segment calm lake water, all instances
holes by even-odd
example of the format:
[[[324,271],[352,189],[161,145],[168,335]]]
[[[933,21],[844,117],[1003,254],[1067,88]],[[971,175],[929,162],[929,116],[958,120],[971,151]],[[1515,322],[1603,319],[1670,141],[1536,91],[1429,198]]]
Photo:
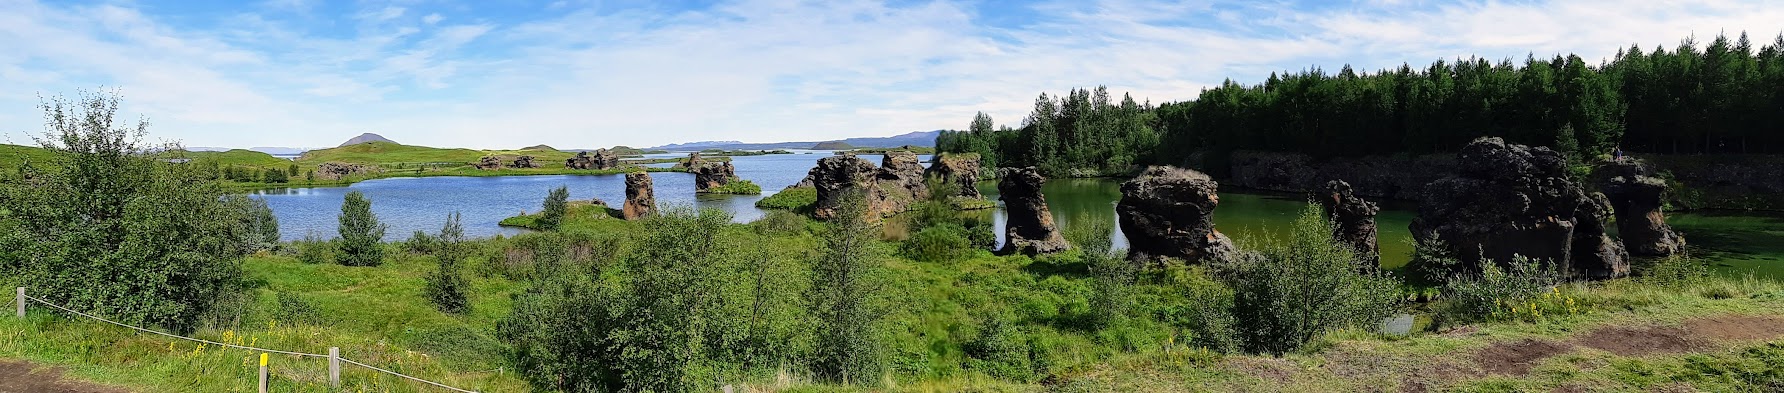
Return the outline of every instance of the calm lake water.
[[[284,239],[295,240],[310,234],[326,238],[335,237],[340,204],[347,191],[362,191],[372,200],[374,213],[389,226],[386,240],[404,239],[415,231],[437,232],[449,211],[462,213],[467,236],[482,237],[519,234],[526,230],[498,227],[499,220],[524,212],[536,212],[549,190],[568,186],[572,200],[601,199],[615,205],[624,200],[623,175],[553,175],[547,176],[394,178],[366,181],[344,187],[271,190],[254,194],[267,201],[278,217]],[[1734,273],[1754,272],[1784,278],[1784,214],[1756,212],[1704,212],[1669,214],[1669,223],[1686,235],[1695,256],[1712,261],[1720,271]],[[651,174],[659,204],[718,208],[732,213],[736,222],[750,222],[766,213],[754,207],[754,202],[801,180],[818,159],[832,155],[827,150],[794,154],[733,157],[738,176],[760,185],[766,195],[695,195],[692,174],[656,172]],[[1264,235],[1285,236],[1289,224],[1307,203],[1305,197],[1224,189],[1214,219],[1217,229],[1240,241]],[[1055,219],[1063,228],[1082,220],[1116,221],[1114,207],[1120,197],[1118,181],[1109,179],[1055,179],[1042,188]],[[1411,253],[1409,225],[1414,215],[1412,204],[1387,202],[1376,219],[1385,268],[1405,265]],[[991,214],[1001,237],[1004,220],[1001,206]],[[992,201],[997,199],[996,188],[988,182],[979,187]],[[1126,242],[1116,225],[1116,247],[1125,248]],[[657,154],[649,158],[682,157],[686,154]],[[878,164],[880,155],[860,156]]]

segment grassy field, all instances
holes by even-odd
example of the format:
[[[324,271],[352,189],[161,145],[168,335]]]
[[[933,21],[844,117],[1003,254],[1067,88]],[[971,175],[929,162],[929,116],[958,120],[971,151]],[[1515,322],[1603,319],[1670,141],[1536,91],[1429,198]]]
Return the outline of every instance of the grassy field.
[[[890,370],[875,389],[818,383],[792,369],[730,382],[751,391],[1421,391],[1764,391],[1784,386],[1784,283],[1750,276],[1715,275],[1669,280],[1638,278],[1561,285],[1553,292],[1578,310],[1441,326],[1424,323],[1408,337],[1351,330],[1328,333],[1302,350],[1277,357],[1219,353],[1191,344],[1197,333],[1170,322],[1171,305],[1184,303],[1189,289],[1209,279],[1202,268],[1181,268],[1143,274],[1133,301],[1148,311],[1139,323],[1119,328],[1088,328],[1081,322],[1091,311],[1092,279],[1076,252],[1034,258],[977,252],[946,262],[919,262],[888,253],[886,295],[895,302],[886,314]],[[513,257],[543,233],[477,241],[480,249],[467,265],[472,307],[466,315],[440,314],[422,296],[423,277],[435,267],[434,259],[391,242],[388,261],[377,268],[305,263],[283,255],[255,255],[245,263],[251,288],[248,300],[233,308],[240,319],[197,333],[207,339],[316,353],[338,345],[347,357],[484,392],[528,391],[527,385],[506,371],[505,345],[494,337],[495,326],[512,308],[512,297],[532,284],[526,279],[509,279]],[[0,318],[0,356],[65,368],[71,377],[146,391],[220,391],[249,389],[254,380],[254,353],[203,347],[64,316],[36,307],[27,319]],[[765,223],[728,225],[722,237],[798,260],[817,250],[822,224],[782,216]],[[272,368],[277,391],[325,392],[323,361],[274,356]],[[646,229],[585,204],[571,208],[561,232],[629,237]],[[350,366],[345,391],[436,391]],[[1007,336],[1022,353],[1014,370],[985,354],[986,338]],[[1434,314],[1437,303],[1414,303],[1405,311],[1422,316]],[[1008,328],[994,335],[994,320]]]

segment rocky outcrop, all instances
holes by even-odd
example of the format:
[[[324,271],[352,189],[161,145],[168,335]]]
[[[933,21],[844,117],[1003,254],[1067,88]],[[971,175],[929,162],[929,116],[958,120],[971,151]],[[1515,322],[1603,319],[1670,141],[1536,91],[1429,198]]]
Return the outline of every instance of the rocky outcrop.
[[[1223,260],[1233,257],[1237,251],[1231,240],[1213,228],[1212,215],[1218,204],[1218,184],[1206,174],[1192,170],[1166,166],[1155,166],[1149,168],[1139,176],[1121,185],[1122,196],[1117,206],[1120,227],[1129,240],[1129,255],[1130,259],[1160,261],[1164,258],[1176,258],[1192,263]]]
[[[1317,159],[1306,154],[1254,151],[1234,151],[1227,159],[1230,169],[1223,181],[1229,184],[1247,188],[1298,193],[1320,193],[1325,181],[1332,179],[1343,179],[1352,186],[1354,193],[1360,196],[1412,200],[1420,199],[1425,185],[1452,172],[1456,165],[1452,155],[1388,156],[1371,156],[1348,158]]]
[[[923,177],[923,168],[916,154],[908,151],[887,152],[883,157],[881,166],[876,172],[875,177],[879,191],[875,194],[879,200],[878,206],[884,217],[908,210],[913,203],[929,198],[930,195]]]
[[[976,186],[980,177],[979,173],[981,169],[979,156],[975,154],[950,154],[944,153],[935,155],[932,163],[924,172],[925,177],[939,178],[954,185],[958,190],[957,196],[975,199],[983,199],[983,195],[977,190]]]
[[[873,205],[876,199],[872,196],[879,190],[873,176],[877,170],[872,163],[851,155],[842,155],[819,159],[816,166],[807,174],[817,192],[818,198],[814,206],[814,216],[821,219],[830,219],[837,218],[837,213],[845,195],[849,193],[859,193],[863,203],[869,204],[866,214],[877,216],[878,207]]]
[[[927,198],[927,189],[921,179],[921,165],[914,162],[916,156],[898,157],[889,156],[884,160],[889,168],[878,168],[868,161],[851,154],[821,158],[803,181],[787,188],[811,187],[817,190],[818,199],[814,207],[814,216],[821,219],[834,218],[844,195],[850,192],[860,192],[867,206],[867,215],[875,219],[893,215],[907,210],[913,202]]]
[[[1676,208],[1691,209],[1742,209],[1784,211],[1784,155],[1735,154],[1663,155],[1641,155],[1646,165],[1650,165],[1652,173],[1647,175],[1656,177],[1662,172],[1669,174],[1673,186],[1691,190],[1691,193],[1672,193],[1670,201]]]
[[[622,210],[622,218],[629,220],[637,220],[653,214],[656,210],[656,202],[654,195],[653,183],[649,173],[641,171],[637,171],[625,174],[626,198]]]
[[[1636,255],[1656,257],[1672,255],[1682,250],[1686,240],[1667,224],[1662,210],[1663,199],[1667,186],[1665,180],[1651,176],[1651,170],[1644,161],[1626,158],[1620,161],[1609,162],[1600,166],[1595,172],[1601,180],[1600,185],[1614,210],[1620,237],[1629,252]]]
[[[1033,167],[1020,168],[1002,168],[999,172],[1000,180],[998,187],[1001,198],[1005,203],[1007,217],[1005,246],[999,253],[1033,255],[1063,251],[1070,248],[1056,226],[1041,189],[1046,179]]]
[[[503,165],[501,161],[498,157],[490,156],[481,157],[478,163],[473,164],[474,167],[481,170],[498,170],[503,168]]]
[[[617,168],[619,164],[619,157],[617,153],[604,149],[596,149],[592,154],[589,152],[579,152],[573,157],[566,160],[566,167],[570,169],[593,170],[605,170]]]
[[[1463,148],[1457,157],[1457,172],[1427,184],[1416,219],[1409,226],[1416,239],[1425,244],[1438,239],[1467,266],[1475,266],[1484,259],[1505,263],[1517,255],[1553,263],[1572,276],[1582,278],[1606,278],[1627,275],[1628,261],[1620,256],[1621,245],[1603,234],[1602,205],[1566,176],[1566,160],[1558,153],[1544,147],[1531,147],[1505,143],[1501,138],[1479,138]]]
[[[528,155],[517,156],[512,163],[511,167],[518,168],[537,168],[541,167],[535,162],[535,157]]]
[[[702,168],[705,164],[699,152],[691,152],[688,157],[683,159],[679,162],[677,164],[681,169],[690,172],[694,172]]]
[[[379,171],[374,167],[358,164],[353,164],[333,162],[329,162],[319,165],[316,174],[317,178],[323,180],[338,180],[352,175],[377,173]]]
[[[720,187],[725,185],[736,179],[735,169],[730,162],[720,162],[716,163],[707,163],[702,165],[694,170],[696,192],[706,192],[711,189]]]
[[[1380,209],[1375,203],[1367,201],[1355,195],[1350,185],[1342,180],[1333,180],[1327,182],[1313,200],[1321,205],[1327,217],[1333,220],[1333,237],[1339,242],[1350,246],[1356,254],[1358,260],[1370,267],[1379,266],[1379,251],[1375,218]]]

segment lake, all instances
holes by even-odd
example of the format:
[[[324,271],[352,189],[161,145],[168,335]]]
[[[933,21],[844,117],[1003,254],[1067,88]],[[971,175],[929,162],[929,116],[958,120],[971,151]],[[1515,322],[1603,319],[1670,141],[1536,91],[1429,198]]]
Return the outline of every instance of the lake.
[[[360,182],[346,187],[280,189],[256,192],[252,195],[266,200],[278,217],[283,238],[291,241],[311,234],[329,239],[335,236],[340,204],[346,192],[361,191],[372,200],[373,211],[389,228],[385,240],[403,240],[416,231],[437,232],[449,212],[461,212],[468,237],[520,234],[526,230],[497,226],[499,220],[525,212],[537,212],[548,191],[560,186],[568,187],[572,201],[598,198],[616,206],[624,201],[623,175],[546,175],[538,176],[390,178]],[[1694,212],[1669,214],[1669,222],[1686,236],[1695,256],[1709,260],[1722,272],[1754,272],[1784,278],[1784,214],[1763,212]],[[659,205],[690,205],[731,211],[736,222],[751,222],[766,213],[754,207],[754,202],[801,180],[818,159],[832,155],[827,151],[797,151],[793,154],[732,157],[738,175],[761,186],[766,195],[695,195],[691,173],[651,172]],[[1286,236],[1288,226],[1305,205],[1305,196],[1223,189],[1214,220],[1218,230],[1240,241],[1265,235]],[[1057,222],[1064,228],[1079,220],[1116,220],[1114,208],[1120,197],[1119,181],[1111,179],[1054,179],[1042,188]],[[1376,219],[1384,267],[1402,267],[1411,255],[1409,225],[1415,213],[1410,203],[1389,201]],[[990,213],[1001,237],[1004,220],[1001,207]],[[992,201],[997,199],[996,188],[988,182],[979,187]],[[1125,239],[1116,226],[1116,248],[1125,248]],[[652,154],[646,158],[682,157],[686,154]],[[860,155],[877,164],[881,156]],[[893,225],[889,237],[900,237]]]

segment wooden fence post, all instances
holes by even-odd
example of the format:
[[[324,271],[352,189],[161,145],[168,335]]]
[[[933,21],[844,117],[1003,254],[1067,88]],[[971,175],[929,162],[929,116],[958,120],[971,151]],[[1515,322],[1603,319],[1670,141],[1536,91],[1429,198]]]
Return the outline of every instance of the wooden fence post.
[[[16,306],[16,313],[17,317],[21,318],[25,317],[26,309],[26,287],[17,287]]]
[[[328,363],[328,380],[331,388],[336,389],[340,389],[340,356],[338,347],[330,347],[328,353],[329,358]]]
[[[259,393],[268,393],[268,369],[267,365],[268,361],[268,354],[263,352],[260,356],[260,361],[258,389]]]

